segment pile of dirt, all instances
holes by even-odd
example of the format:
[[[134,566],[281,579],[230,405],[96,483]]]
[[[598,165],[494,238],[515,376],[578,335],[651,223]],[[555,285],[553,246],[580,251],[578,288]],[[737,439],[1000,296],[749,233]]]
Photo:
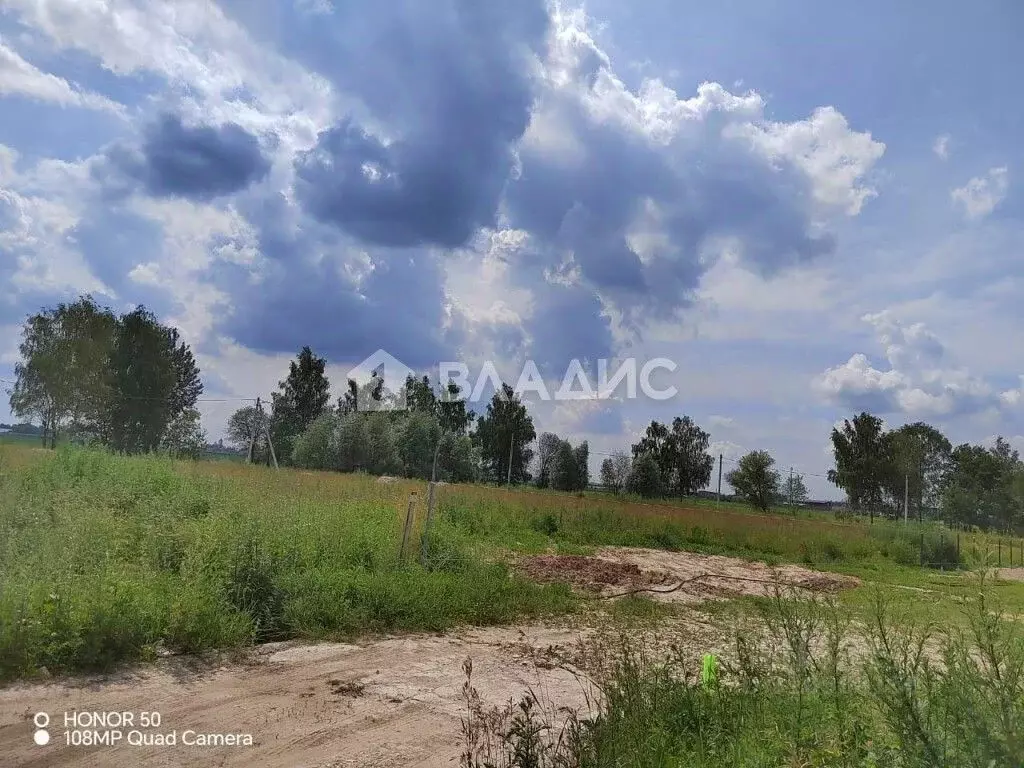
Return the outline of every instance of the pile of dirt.
[[[759,562],[750,562],[736,558],[636,548],[610,547],[602,549],[595,557],[569,555],[544,555],[519,558],[514,565],[529,578],[542,583],[565,582],[579,589],[609,595],[645,590],[640,593],[658,600],[689,603],[710,599],[729,599],[747,595],[771,596],[777,588],[793,593],[832,593],[857,586],[861,581],[853,577],[790,565],[774,568]]]
[[[667,583],[669,574],[641,570],[637,564],[596,557],[569,555],[540,555],[520,557],[516,563],[517,569],[530,579],[542,583],[564,582],[581,589],[600,592],[608,587],[632,589]]]

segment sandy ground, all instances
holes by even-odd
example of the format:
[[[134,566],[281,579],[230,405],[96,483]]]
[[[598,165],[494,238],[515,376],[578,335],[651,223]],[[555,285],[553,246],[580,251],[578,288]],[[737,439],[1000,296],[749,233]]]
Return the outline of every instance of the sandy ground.
[[[422,768],[458,765],[461,748],[461,721],[466,712],[463,663],[468,656],[473,662],[472,682],[486,706],[499,706],[532,689],[546,707],[584,710],[597,693],[586,677],[587,656],[600,631],[591,627],[533,626],[468,629],[444,635],[412,635],[351,644],[279,644],[260,647],[241,660],[216,666],[184,658],[164,659],[155,664],[102,677],[68,679],[42,684],[19,684],[0,691],[0,766],[65,766],[83,768],[143,766],[229,766],[297,768],[416,766]],[[611,592],[641,585],[671,584],[704,572],[771,580],[772,569],[732,558],[617,548],[601,550],[599,557],[548,561],[548,566],[574,584],[582,571],[585,585]],[[172,746],[75,746],[66,744],[65,712],[133,712],[136,730],[146,734],[176,732],[178,743]],[[706,651],[722,652],[728,643],[728,632],[688,613],[652,630],[637,628],[633,638],[652,640],[656,646],[676,645],[696,659]],[[764,592],[771,586],[757,582],[718,579],[656,598],[686,602]],[[781,578],[825,591],[853,584],[845,578],[789,566],[778,570]],[[187,730],[202,734],[251,734],[253,746],[207,747],[183,745]],[[49,744],[34,744],[34,713],[49,713]],[[160,712],[160,728],[138,728],[142,712]],[[133,728],[121,727],[125,740]]]
[[[595,557],[544,555],[518,558],[517,567],[538,581],[568,581],[578,588],[609,597],[633,593],[661,601],[691,604],[710,599],[726,599],[744,596],[772,596],[777,585],[785,592],[831,592],[860,585],[860,580],[854,577],[813,570],[794,565],[771,567],[761,562],[750,562],[730,557],[636,548],[610,547],[599,551]]]

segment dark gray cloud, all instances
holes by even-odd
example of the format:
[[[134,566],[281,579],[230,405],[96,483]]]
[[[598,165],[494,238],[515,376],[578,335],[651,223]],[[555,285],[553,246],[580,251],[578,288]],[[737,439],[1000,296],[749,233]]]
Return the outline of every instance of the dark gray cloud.
[[[237,192],[266,176],[271,164],[264,154],[256,137],[237,124],[187,126],[179,116],[166,114],[148,127],[139,146],[117,144],[107,152],[108,163],[101,167],[100,173],[106,172],[108,181],[116,187],[119,181],[117,174],[141,185],[145,191],[156,197],[176,196],[204,201]]]
[[[543,4],[536,0],[504,4],[451,0],[439,3],[353,4],[361,7],[358,15],[348,6],[322,35],[321,47],[307,47],[306,57],[346,93],[357,97],[368,112],[365,123],[350,115],[320,135],[316,148],[296,158],[299,198],[311,214],[367,242],[389,246],[436,245],[449,248],[461,245],[481,226],[490,226],[514,161],[514,146],[527,127],[535,92],[529,70],[529,56],[540,51],[549,22]],[[327,61],[314,52],[332,52]]]
[[[586,284],[616,305],[627,321],[670,316],[687,304],[709,262],[705,249],[727,239],[733,242],[747,266],[765,274],[829,253],[835,248],[832,235],[815,231],[807,201],[813,195],[812,180],[793,166],[774,166],[738,144],[711,133],[698,142],[666,146],[647,141],[628,128],[592,121],[580,109],[563,103],[558,105],[563,127],[573,138],[581,158],[567,164],[549,151],[527,147],[521,150],[522,174],[509,185],[506,197],[511,224],[550,246],[554,254],[571,253]],[[646,236],[651,242],[637,244]]]
[[[371,255],[359,251],[350,240],[328,227],[297,218],[282,199],[275,197],[246,212],[257,225],[260,251],[267,258],[255,273],[248,267],[221,262],[214,263],[208,278],[231,297],[232,312],[219,320],[218,328],[246,347],[267,353],[294,352],[307,343],[331,361],[357,361],[382,348],[414,368],[434,364],[450,350],[450,337],[443,329],[443,276],[437,256],[421,249],[377,250]]]
[[[291,157],[295,177],[275,176],[275,181],[294,181],[294,204],[260,185],[231,200],[258,233],[259,259],[253,267],[216,262],[209,277],[229,298],[233,313],[217,327],[253,349],[284,353],[310,342],[334,358],[355,358],[383,347],[415,366],[450,356],[453,344],[481,342],[498,354],[529,354],[546,373],[561,373],[568,360],[612,357],[612,321],[637,334],[650,319],[672,320],[691,299],[702,275],[725,246],[765,275],[830,252],[835,245],[823,223],[818,186],[832,161],[845,169],[825,192],[839,199],[860,177],[845,170],[846,125],[807,126],[795,141],[785,132],[792,124],[767,123],[757,96],[739,97],[711,84],[686,101],[657,83],[631,93],[618,78],[578,17],[561,13],[553,19],[542,0],[511,3],[401,0],[395,3],[338,3],[330,16],[281,15],[281,22],[257,30],[287,55],[330,81],[339,115],[310,148]],[[242,190],[266,174],[269,165],[256,138],[237,125],[188,127],[169,115],[149,128],[139,147],[113,149],[108,164],[151,194],[210,199]],[[451,314],[438,250],[468,247],[481,228],[522,230],[529,245],[516,252],[506,280],[530,297],[519,329],[502,319],[489,328],[474,328]],[[824,160],[814,156],[819,133],[830,141]],[[244,8],[228,3],[238,19],[255,29]],[[871,166],[862,153],[852,165]]]
[[[574,359],[594,361],[600,358],[610,358],[612,354],[612,338],[607,319],[601,316],[602,308],[599,298],[587,286],[543,283],[534,287],[535,311],[525,325],[532,342],[529,354],[535,360],[542,375],[562,378],[570,361]]]

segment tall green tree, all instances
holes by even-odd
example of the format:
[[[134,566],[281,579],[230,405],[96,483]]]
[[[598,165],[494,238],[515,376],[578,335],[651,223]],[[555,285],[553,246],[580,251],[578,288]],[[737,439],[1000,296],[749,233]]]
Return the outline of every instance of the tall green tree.
[[[448,382],[443,389],[437,403],[437,412],[439,421],[443,431],[455,435],[468,435],[471,427],[476,419],[476,413],[469,408],[460,388],[455,382]]]
[[[552,467],[555,456],[562,444],[562,440],[558,435],[551,432],[543,432],[537,440],[536,459],[536,472],[534,481],[538,488],[548,488],[551,484]]]
[[[589,444],[585,441],[574,447],[568,440],[560,440],[550,460],[550,487],[563,491],[581,491],[586,489],[589,481]]]
[[[171,363],[175,373],[175,383],[168,403],[171,419],[175,418],[187,409],[194,407],[203,391],[203,385],[201,380],[200,371],[190,347],[181,339],[178,329],[168,326],[165,330]]]
[[[802,475],[798,474],[791,474],[783,478],[780,490],[781,500],[786,503],[801,504],[807,501],[809,497],[808,491]]]
[[[19,346],[20,360],[15,367],[15,383],[10,394],[11,411],[17,416],[37,420],[42,424],[44,444],[54,447],[61,432],[68,427],[80,434],[95,433],[103,419],[110,393],[110,360],[117,321],[110,309],[102,308],[88,295],[74,302],[43,310],[29,317],[22,328],[22,341]]]
[[[105,431],[109,445],[115,450],[130,453],[145,453],[157,450],[166,427],[176,415],[174,408],[187,400],[176,397],[178,375],[167,329],[156,320],[155,316],[141,306],[119,318],[111,364],[112,390]]]
[[[851,507],[856,510],[868,509],[871,515],[886,507],[886,488],[892,486],[893,466],[891,441],[886,438],[882,420],[864,411],[850,420],[844,420],[842,430],[833,428],[831,436],[836,467],[828,472],[828,480],[845,491]]]
[[[711,436],[694,423],[689,416],[674,418],[670,427],[655,421],[648,426],[644,436],[632,447],[632,454],[634,458],[644,455],[650,456],[658,465],[661,476],[662,489],[681,495],[691,494],[708,485],[714,465],[714,458],[707,452]]]
[[[893,474],[890,492],[896,508],[901,508],[906,494],[910,514],[922,518],[924,509],[937,507],[951,462],[952,446],[949,440],[937,429],[923,422],[916,422],[902,426],[888,435],[893,465]]]
[[[495,393],[488,405],[485,414],[478,419],[473,442],[479,447],[484,477],[491,482],[505,482],[508,477],[509,467],[511,461],[511,482],[520,483],[529,480],[528,468],[533,455],[530,445],[537,438],[533,422],[524,403],[518,397],[511,386],[503,383],[501,391]]]
[[[669,479],[673,490],[679,495],[691,495],[709,484],[715,460],[708,452],[710,434],[698,426],[687,416],[673,418],[672,427],[668,437],[672,465]]]
[[[629,455],[621,451],[617,451],[611,456],[604,459],[601,465],[600,472],[602,484],[617,494],[624,489],[630,473],[632,461]]]
[[[203,455],[206,445],[206,435],[201,424],[201,416],[198,410],[194,408],[185,408],[170,421],[165,430],[160,442],[160,450],[175,458],[182,458],[199,459]]]
[[[645,498],[652,498],[662,496],[664,492],[662,480],[662,473],[656,457],[652,454],[642,453],[633,458],[625,487],[627,492],[639,495]]]
[[[1024,470],[1018,454],[1001,436],[992,448],[967,444],[958,445],[951,453],[951,466],[943,494],[942,513],[949,523],[974,526],[1005,531],[1024,527],[1024,521],[1021,517],[1021,500],[1017,493],[1021,490],[1021,475]]]
[[[339,469],[340,455],[338,442],[340,419],[332,410],[325,410],[304,432],[295,439],[291,462],[295,466],[307,469],[324,470]]]
[[[309,346],[304,346],[295,360],[290,362],[288,376],[279,383],[280,391],[272,394],[271,421],[274,446],[279,457],[283,457],[286,462],[290,462],[296,437],[303,433],[326,409],[330,398],[330,385],[325,373],[326,360],[316,356]]]
[[[664,479],[670,476],[673,463],[672,446],[669,440],[669,428],[659,422],[652,420],[646,429],[644,436],[637,443],[632,445],[631,449],[634,460],[643,455],[650,457],[657,465],[664,485]]]
[[[585,440],[573,448],[573,455],[575,467],[575,484],[572,490],[581,491],[586,490],[590,482],[589,461],[589,443]]]
[[[780,475],[774,468],[775,459],[767,451],[752,451],[741,457],[736,468],[730,471],[726,476],[726,481],[731,485],[738,495],[760,511],[767,512],[780,498]]]
[[[407,378],[404,387],[404,397],[407,409],[415,412],[436,415],[438,407],[438,398],[428,376],[424,375],[419,380],[410,374]]]
[[[348,379],[345,391],[338,399],[336,407],[337,413],[341,418],[357,411],[357,405],[359,388],[357,382],[352,379]]]
[[[134,453],[157,450],[170,424],[195,405],[202,390],[200,374],[189,346],[182,341],[177,330],[161,324],[142,306],[117,318],[109,309],[100,307],[91,297],[85,296],[72,303],[45,310],[29,318],[24,327],[20,361],[15,370],[16,381],[11,393],[11,411],[41,419],[50,446],[55,445],[59,434],[66,429],[79,439],[104,441],[115,450]]]
[[[430,411],[414,410],[404,414],[396,423],[397,438],[396,443],[403,468],[403,474],[408,477],[431,478],[434,456],[440,453],[440,443],[442,432],[435,415]],[[442,458],[438,455],[439,464]]]
[[[256,449],[262,449],[261,444],[264,440],[263,431],[260,420],[260,416],[255,406],[243,406],[233,413],[229,418],[226,430],[226,434],[229,443],[239,450],[248,452],[250,445],[254,445]]]

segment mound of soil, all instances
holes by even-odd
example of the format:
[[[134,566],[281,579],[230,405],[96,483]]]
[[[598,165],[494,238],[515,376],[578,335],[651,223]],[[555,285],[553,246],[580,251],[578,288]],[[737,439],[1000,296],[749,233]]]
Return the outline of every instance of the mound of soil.
[[[530,579],[542,583],[565,582],[582,589],[593,591],[600,591],[607,587],[638,588],[658,584],[665,584],[668,580],[668,574],[641,570],[635,563],[623,562],[603,558],[572,555],[541,555],[521,557],[516,564],[517,568]]]
[[[763,563],[746,561],[736,558],[635,548],[608,547],[601,550],[596,557],[569,555],[545,555],[521,557],[515,563],[518,570],[530,579],[543,583],[566,582],[581,590],[611,594],[650,589],[641,594],[656,599],[677,602],[697,602],[708,599],[727,599],[747,595],[771,596],[776,588],[795,593],[831,593],[860,584],[857,578],[790,565],[774,568]]]

